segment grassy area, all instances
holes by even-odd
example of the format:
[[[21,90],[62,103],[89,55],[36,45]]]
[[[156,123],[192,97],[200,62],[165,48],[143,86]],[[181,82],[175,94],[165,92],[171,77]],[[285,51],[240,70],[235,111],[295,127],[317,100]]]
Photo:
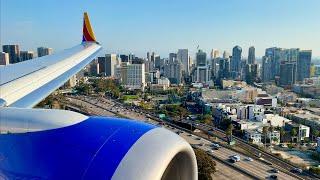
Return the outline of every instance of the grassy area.
[[[140,97],[137,95],[124,95],[120,98],[124,100],[122,101],[135,100],[136,100]]]

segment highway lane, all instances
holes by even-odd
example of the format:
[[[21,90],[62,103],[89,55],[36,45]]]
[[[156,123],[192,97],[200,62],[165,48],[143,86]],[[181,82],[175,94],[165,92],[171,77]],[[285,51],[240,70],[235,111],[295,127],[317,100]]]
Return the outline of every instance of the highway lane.
[[[97,115],[109,115],[112,111],[114,116],[116,114],[122,114],[120,115],[131,117],[129,118],[146,121],[150,123],[157,124],[157,122],[153,121],[148,121],[146,116],[144,114],[135,112],[138,110],[130,109],[121,106],[121,104],[103,98],[103,99],[98,100],[95,98],[90,98],[82,99],[85,101],[70,98],[70,102],[87,107],[91,111]],[[257,161],[252,162],[243,160],[234,164],[235,166],[246,171],[255,176],[261,179],[266,179],[271,175],[270,170],[274,168]],[[224,161],[229,162],[230,155],[239,154],[227,148],[223,148],[214,151],[213,155],[224,160]],[[191,138],[188,136],[183,136],[184,133],[181,133],[182,137],[186,139],[190,144],[199,143],[208,144],[199,148],[201,148],[207,151],[211,149],[212,142],[210,142],[202,138],[201,137],[201,142],[196,142],[195,137]],[[280,171],[277,175],[280,179],[294,179],[294,177]],[[244,155],[240,155],[242,160],[246,157]]]

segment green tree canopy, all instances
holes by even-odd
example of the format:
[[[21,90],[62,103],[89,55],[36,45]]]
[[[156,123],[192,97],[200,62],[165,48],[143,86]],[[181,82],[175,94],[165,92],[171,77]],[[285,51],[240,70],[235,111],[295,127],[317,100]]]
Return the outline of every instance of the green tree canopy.
[[[212,176],[210,176],[216,172],[216,164],[210,156],[204,151],[200,149],[195,149],[194,151],[197,159],[198,171],[198,179],[201,180],[212,180]]]

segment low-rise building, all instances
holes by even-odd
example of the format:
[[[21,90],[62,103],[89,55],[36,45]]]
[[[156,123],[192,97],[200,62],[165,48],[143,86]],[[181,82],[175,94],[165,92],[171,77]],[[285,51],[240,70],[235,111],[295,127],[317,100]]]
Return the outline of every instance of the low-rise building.
[[[274,132],[269,132],[267,133],[267,137],[270,141],[271,144],[277,144],[277,146],[280,142],[280,137],[281,139],[280,134],[280,132],[278,131],[272,131]]]
[[[292,123],[287,123],[286,125],[286,129],[292,131],[292,129],[296,129],[297,135],[296,133],[296,137],[291,137],[293,138],[297,138],[297,141],[303,141],[307,138],[309,138],[310,134],[310,127],[300,124]]]
[[[260,132],[256,130],[245,130],[245,134],[244,136],[245,140],[246,140],[254,144],[260,145],[262,144],[261,139],[262,135],[261,132]]]

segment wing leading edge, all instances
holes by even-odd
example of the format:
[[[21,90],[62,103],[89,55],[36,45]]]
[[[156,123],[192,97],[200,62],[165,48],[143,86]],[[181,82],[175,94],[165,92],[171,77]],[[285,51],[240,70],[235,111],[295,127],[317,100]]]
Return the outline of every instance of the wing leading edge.
[[[5,66],[0,66],[0,101],[7,106],[29,108],[34,106],[47,96],[66,82],[71,77],[81,70],[95,58],[97,54],[102,48],[96,41],[87,13],[84,13],[83,28],[83,39],[81,44],[58,53],[18,63]]]

